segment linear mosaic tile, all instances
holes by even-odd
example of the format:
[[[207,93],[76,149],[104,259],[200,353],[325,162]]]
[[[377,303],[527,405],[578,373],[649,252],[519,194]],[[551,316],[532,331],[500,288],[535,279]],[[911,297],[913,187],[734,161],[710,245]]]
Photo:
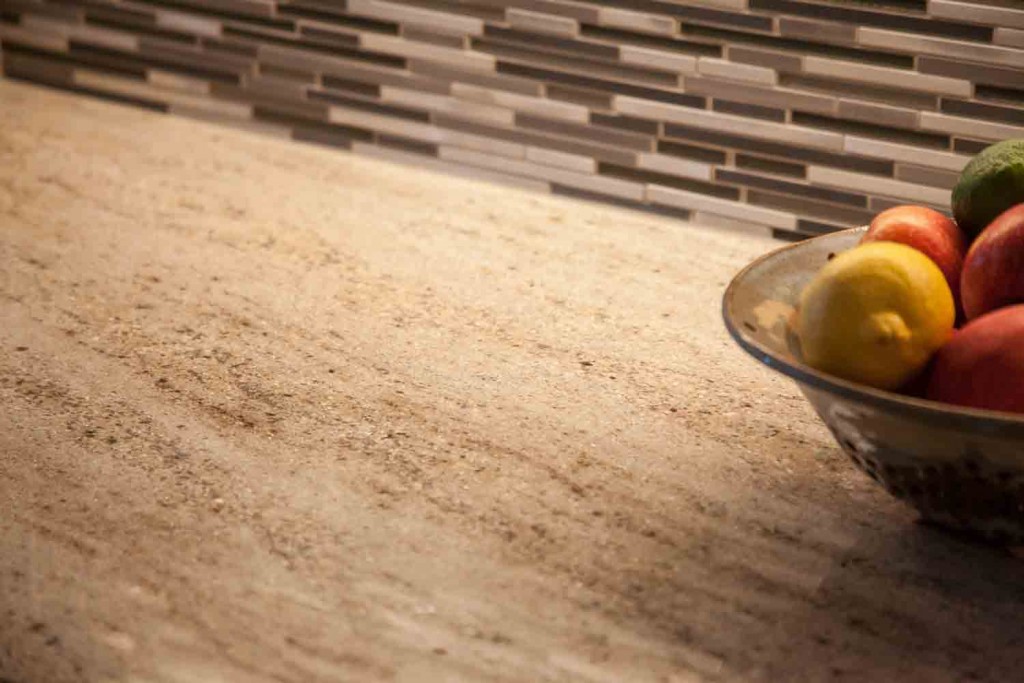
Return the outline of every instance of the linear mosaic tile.
[[[0,71],[6,77],[267,134],[535,190],[619,204],[734,229],[766,231],[781,239],[794,239],[863,223],[879,210],[908,201],[944,208],[961,169],[984,146],[1005,137],[1024,137],[1024,4],[1009,0],[150,0],[0,0]]]

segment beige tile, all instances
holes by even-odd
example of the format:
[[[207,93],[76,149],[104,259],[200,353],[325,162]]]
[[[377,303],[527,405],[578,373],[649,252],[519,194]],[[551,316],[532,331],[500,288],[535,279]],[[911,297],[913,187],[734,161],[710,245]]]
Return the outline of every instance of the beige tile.
[[[220,36],[222,32],[221,22],[215,20],[168,10],[156,10],[155,15],[156,24],[160,27],[195,35],[214,37]]]
[[[760,138],[778,142],[838,151],[843,150],[843,134],[799,126],[757,120],[715,112],[684,107],[625,96],[616,96],[614,100],[615,109],[621,113],[704,128],[712,130]]]
[[[779,22],[779,29],[782,36],[789,37],[794,37],[813,40],[817,42],[823,42],[841,44],[850,44],[855,40],[856,30],[854,25],[846,23],[824,22],[791,17],[780,17]]]
[[[508,8],[506,12],[506,19],[513,28],[526,31],[568,37],[576,37],[579,33],[579,22],[572,18],[515,8]]]
[[[967,118],[951,116],[932,112],[921,112],[921,128],[925,130],[996,140],[1024,137],[1024,127],[986,121],[974,118]]]
[[[646,193],[647,200],[655,204],[709,213],[740,220],[749,220],[758,224],[787,229],[795,229],[797,225],[797,218],[794,214],[719,198],[703,194],[657,185],[648,185]]]
[[[74,84],[104,92],[157,101],[166,104],[175,105],[195,111],[203,111],[225,118],[250,119],[253,111],[251,105],[217,99],[208,96],[172,91],[158,88],[148,83],[132,79],[122,78],[83,69],[75,69],[73,77]]]
[[[994,32],[994,43],[1006,46],[1020,48],[1024,48],[1024,30],[1018,30],[1006,28],[996,28]]]
[[[965,41],[960,41],[929,36],[865,27],[858,27],[858,44],[868,47],[891,49],[897,45],[902,52],[936,55],[1018,67],[1024,67],[1024,53],[1013,49]]]
[[[873,102],[868,102],[857,100],[839,99],[838,113],[841,118],[900,128],[917,128],[919,121],[919,111],[914,109],[891,106]]]
[[[929,0],[928,7],[929,14],[934,17],[957,20],[1000,27],[1024,28],[1024,5],[1018,8],[989,6],[970,2],[962,2],[951,0]]]
[[[185,76],[178,74],[157,69],[151,69],[147,71],[147,81],[154,86],[160,88],[200,95],[210,93],[210,83],[201,79]]]
[[[458,98],[475,102],[509,108],[546,117],[581,123],[589,123],[589,110],[584,106],[576,104],[545,99],[498,90],[492,90],[477,86],[460,83],[453,83],[451,87],[451,94]]]
[[[522,144],[507,141],[445,128],[439,128],[439,142],[453,146],[516,159],[523,159],[526,155],[526,147]]]
[[[496,60],[492,55],[466,50],[458,50],[404,40],[396,37],[367,32],[360,35],[360,43],[363,48],[380,52],[412,58],[458,65],[466,69],[482,71],[493,71]]]
[[[171,104],[168,110],[170,114],[189,118],[201,121],[230,127],[236,129],[248,131],[286,140],[291,140],[291,129],[286,126],[259,121],[238,118],[234,116],[225,116],[214,110],[182,104]]]
[[[694,0],[696,1],[683,3],[686,4],[691,4],[700,6],[704,6],[723,9],[744,10],[748,8],[748,0]]]
[[[753,84],[714,80],[704,78],[685,76],[684,81],[684,92],[692,94],[781,109],[797,109],[807,112],[834,116],[837,110],[837,100],[832,96],[784,87],[759,87]]]
[[[553,166],[585,174],[593,174],[597,172],[597,162],[592,158],[584,156],[536,147],[527,147],[525,158],[529,161],[549,166]]]
[[[664,35],[674,35],[676,31],[676,21],[668,17],[602,6],[599,10],[599,25]]]
[[[912,89],[926,92],[970,97],[973,93],[972,83],[965,80],[922,74],[912,71],[876,66],[859,62],[829,59],[808,54],[804,59],[804,72],[811,75],[825,76],[864,83]]]
[[[427,93],[390,86],[384,86],[380,88],[382,102],[409,106],[424,110],[448,113],[468,119],[501,126],[510,126],[514,124],[514,112],[507,108],[473,102],[447,96]]]
[[[849,153],[915,164],[957,172],[961,171],[966,164],[970,160],[969,156],[937,151],[873,139],[846,135],[844,150]]]
[[[729,59],[734,62],[758,65],[784,72],[801,72],[803,56],[749,47],[745,45],[729,45],[727,49]]]
[[[483,33],[484,21],[474,17],[432,10],[380,0],[347,0],[347,11],[352,14],[430,27],[452,33],[479,35]]]
[[[642,169],[659,172],[681,177],[703,180],[712,180],[712,165],[669,155],[640,152],[637,158],[637,166]]]
[[[807,178],[810,182],[838,188],[923,202],[939,205],[949,205],[951,195],[949,190],[910,183],[893,179],[861,174],[825,167],[809,166]]]
[[[469,178],[539,192],[550,192],[550,185],[543,181],[451,163],[423,156],[380,147],[362,142],[353,142],[352,151],[363,155],[396,163],[414,166],[446,174]]]
[[[689,74],[696,73],[697,67],[697,60],[695,56],[635,46],[627,44],[623,44],[619,46],[620,60],[624,63]]]
[[[756,83],[766,85],[775,85],[778,80],[778,75],[773,69],[747,64],[730,62],[726,60],[707,57],[700,57],[698,63],[698,72],[705,76],[730,80]]]
[[[54,35],[60,35],[67,39],[73,39],[94,45],[125,51],[137,51],[139,44],[139,40],[136,36],[123,32],[81,24],[69,24],[47,18],[27,15],[22,17],[21,23],[26,29]]]
[[[328,122],[335,123],[406,137],[425,142],[436,143],[441,142],[441,131],[433,126],[428,124],[385,116],[375,113],[335,106],[329,106],[328,111]]]
[[[960,174],[956,172],[923,167],[909,164],[896,164],[895,173],[897,179],[919,184],[949,189],[953,188],[956,184]]]
[[[641,201],[645,192],[642,184],[594,175],[584,174],[526,161],[518,161],[442,146],[439,150],[439,155],[442,160],[468,164],[493,170],[531,177],[580,189],[625,199]]]
[[[29,29],[5,23],[0,23],[0,42],[5,40],[49,51],[67,52],[68,48],[68,37],[60,33],[55,33]]]

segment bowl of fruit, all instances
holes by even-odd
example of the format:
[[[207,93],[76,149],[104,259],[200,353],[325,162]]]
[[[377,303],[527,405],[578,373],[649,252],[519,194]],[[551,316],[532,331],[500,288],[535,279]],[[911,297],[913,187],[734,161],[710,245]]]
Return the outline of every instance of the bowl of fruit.
[[[1024,543],[1024,140],[1007,140],[983,150],[967,164],[953,193],[952,216],[922,206],[899,206],[878,214],[868,226],[830,234],[785,246],[754,261],[735,276],[723,297],[723,317],[733,339],[757,360],[794,380],[842,449],[856,465],[895,496],[912,504],[926,521],[1005,543]]]

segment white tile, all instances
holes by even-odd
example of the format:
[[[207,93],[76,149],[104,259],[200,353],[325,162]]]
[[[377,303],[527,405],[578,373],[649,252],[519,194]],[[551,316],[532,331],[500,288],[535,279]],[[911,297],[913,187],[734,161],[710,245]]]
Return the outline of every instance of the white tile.
[[[859,44],[868,47],[891,49],[897,45],[902,52],[935,55],[950,58],[960,58],[993,64],[999,64],[1024,68],[1024,52],[1008,48],[902,32],[879,29],[861,26],[857,30],[857,40]]]
[[[1000,7],[950,0],[929,0],[928,11],[931,16],[939,18],[952,19],[987,25],[1005,27],[1024,28],[1024,5],[1017,9],[1006,7]]]
[[[828,59],[807,54],[804,58],[804,72],[811,75],[826,76],[863,83],[892,86],[933,93],[954,95],[964,97],[971,97],[973,93],[972,84],[966,80],[917,73],[913,71],[869,65],[861,62]]]
[[[607,178],[595,175],[583,174],[525,161],[517,161],[443,146],[438,150],[441,159],[513,174],[536,178],[592,192],[638,201],[643,199],[644,189],[642,184],[611,178]]]
[[[348,0],[347,11],[353,14],[430,27],[449,33],[479,35],[483,33],[484,20],[473,17],[432,10],[379,0]]]
[[[698,71],[706,76],[730,80],[772,85],[778,84],[778,75],[773,69],[752,65],[732,62],[722,59],[706,57],[700,57],[698,64]]]
[[[526,147],[526,159],[535,163],[562,168],[568,170],[586,174],[593,174],[597,172],[597,164],[594,159],[586,156],[535,147]]]
[[[222,26],[218,21],[197,16],[166,10],[156,10],[155,17],[157,26],[190,34],[213,37],[221,36]]]
[[[543,181],[476,168],[442,161],[432,158],[380,147],[367,143],[353,142],[352,151],[362,155],[397,163],[419,167],[448,175],[452,175],[539,192],[550,192],[550,185]]]
[[[923,111],[921,115],[921,128],[925,130],[998,140],[1024,137],[1024,127],[986,121],[974,118],[965,118]]]
[[[461,99],[508,108],[541,116],[574,122],[589,123],[589,111],[587,107],[577,104],[546,99],[456,82],[451,85],[451,95]]]
[[[360,35],[360,45],[365,49],[402,56],[457,65],[463,68],[475,70],[493,71],[496,61],[492,55],[466,50],[459,50],[410,41],[395,37],[367,32]]]
[[[514,124],[514,112],[509,109],[475,102],[466,101],[451,97],[390,86],[383,86],[379,89],[382,102],[408,106],[419,109],[454,114],[466,119],[502,126],[510,126]]]
[[[506,18],[512,28],[533,32],[568,37],[576,37],[579,33],[579,22],[575,19],[510,7],[506,11]]]
[[[440,131],[432,125],[391,117],[384,116],[374,113],[331,105],[328,110],[328,122],[342,124],[419,140],[424,142],[439,143],[442,136]]]
[[[613,100],[614,109],[622,113],[631,114],[645,118],[690,125],[718,131],[750,136],[775,141],[838,151],[843,150],[843,134],[799,126],[758,120],[737,116],[618,95]]]
[[[948,207],[951,197],[951,191],[928,186],[914,184],[889,178],[862,174],[825,167],[808,166],[807,178],[810,182],[842,189],[865,192],[871,194],[923,202]]]
[[[674,35],[676,31],[676,23],[674,19],[667,17],[602,6],[599,10],[599,25],[608,26],[664,35]]]
[[[637,166],[643,169],[677,176],[702,180],[712,180],[712,166],[702,162],[684,159],[672,156],[653,153],[639,153],[637,159]]]
[[[620,60],[624,63],[655,68],[679,73],[692,74],[696,73],[697,67],[697,60],[695,56],[635,46],[627,44],[623,44],[619,46]]]
[[[701,211],[741,220],[749,220],[758,224],[787,229],[796,229],[797,217],[790,213],[723,199],[703,194],[657,185],[648,185],[646,195],[648,201],[657,204],[694,211]]]
[[[962,155],[878,140],[847,135],[845,139],[844,152],[889,160],[907,162],[929,167],[959,172],[967,163],[971,157]]]
[[[994,43],[1007,46],[1019,48],[1024,48],[1024,30],[1018,30],[1006,28],[996,28],[994,32]]]

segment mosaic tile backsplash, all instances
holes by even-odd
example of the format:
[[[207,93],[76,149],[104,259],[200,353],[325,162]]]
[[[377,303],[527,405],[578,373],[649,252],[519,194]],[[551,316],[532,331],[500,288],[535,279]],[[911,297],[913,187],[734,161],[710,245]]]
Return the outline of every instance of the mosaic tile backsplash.
[[[3,75],[175,114],[214,120],[299,140],[551,192],[620,203],[713,224],[768,230],[783,239],[865,224],[881,208],[912,201],[948,211],[950,191],[968,157],[995,140],[1024,136],[1024,0],[0,0],[0,41]]]

